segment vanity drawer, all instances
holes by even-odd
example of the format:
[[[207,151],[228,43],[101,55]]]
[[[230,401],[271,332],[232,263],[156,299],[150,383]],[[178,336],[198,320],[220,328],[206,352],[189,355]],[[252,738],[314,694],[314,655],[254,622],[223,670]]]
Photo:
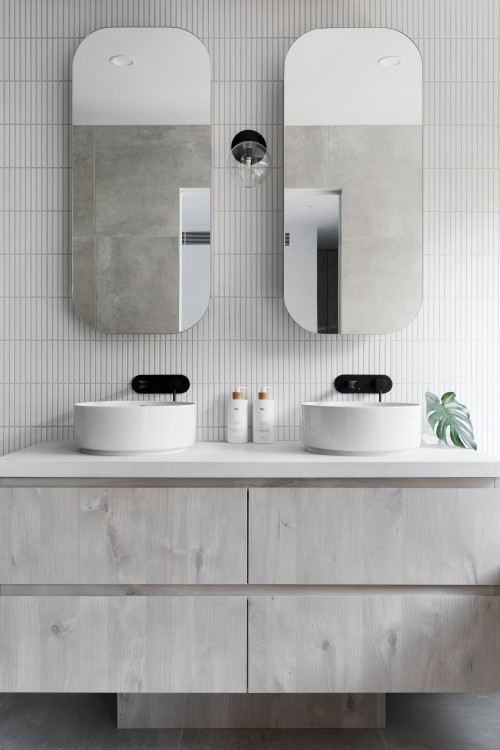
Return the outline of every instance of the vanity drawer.
[[[246,648],[247,602],[245,597],[174,596],[170,597],[124,596],[74,596],[0,596],[0,692],[116,692],[233,693],[246,691]]]
[[[431,585],[500,584],[500,489],[317,489],[250,489],[249,516],[249,582],[255,584],[376,584]]]
[[[126,488],[98,489],[92,488],[0,488],[0,584],[228,584],[247,583],[246,541],[247,529],[247,509],[246,490],[221,488],[209,489]]]
[[[498,692],[500,687],[500,597],[467,595],[377,595],[251,597],[249,601],[249,692],[325,693],[330,692]]]

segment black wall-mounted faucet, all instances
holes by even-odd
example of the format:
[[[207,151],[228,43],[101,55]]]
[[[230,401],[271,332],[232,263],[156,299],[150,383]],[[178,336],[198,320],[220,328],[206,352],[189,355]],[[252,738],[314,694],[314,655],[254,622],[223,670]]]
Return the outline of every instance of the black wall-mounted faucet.
[[[190,388],[190,380],[184,375],[138,375],[133,378],[131,384],[133,390],[138,393],[145,394],[172,394],[174,402],[178,394],[183,394]]]
[[[392,389],[393,385],[391,378],[385,375],[340,375],[334,380],[335,389],[341,393],[378,393],[379,397],[379,403],[382,399],[382,394],[387,393]]]

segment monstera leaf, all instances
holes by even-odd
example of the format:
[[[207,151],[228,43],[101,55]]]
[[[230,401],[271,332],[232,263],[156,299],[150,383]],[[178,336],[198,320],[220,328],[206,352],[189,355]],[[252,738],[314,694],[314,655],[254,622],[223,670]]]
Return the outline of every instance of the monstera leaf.
[[[469,412],[465,406],[456,400],[455,393],[449,391],[443,395],[441,400],[434,394],[427,392],[426,397],[427,417],[428,421],[439,440],[447,444],[451,443],[458,447],[477,450],[477,445],[474,438],[474,434]]]

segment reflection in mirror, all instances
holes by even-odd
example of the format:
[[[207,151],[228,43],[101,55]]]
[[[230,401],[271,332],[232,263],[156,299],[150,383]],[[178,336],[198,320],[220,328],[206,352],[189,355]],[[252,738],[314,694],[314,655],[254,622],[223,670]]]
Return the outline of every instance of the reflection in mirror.
[[[180,265],[181,290],[180,311],[180,330],[185,330],[191,327],[202,317],[209,303],[209,286],[205,281],[210,278],[210,189],[181,189],[180,196],[182,239]]]
[[[119,28],[98,30],[86,38],[76,52],[73,68],[73,301],[82,318],[99,331],[110,333],[177,333],[194,325],[203,315],[209,302],[210,282],[211,83],[209,55],[202,43],[191,33],[175,28]]]
[[[422,293],[422,85],[421,57],[415,45],[403,34],[392,29],[320,29],[306,33],[293,44],[285,60],[285,125],[284,129],[285,245],[284,295],[288,311],[301,326],[314,333],[388,333],[406,327],[420,308]]]
[[[288,188],[285,192],[285,214],[287,218],[285,240],[285,284],[287,292],[287,305],[289,313],[307,329],[321,333],[338,333],[339,304],[338,291],[339,255],[340,193],[331,191],[295,190]]]

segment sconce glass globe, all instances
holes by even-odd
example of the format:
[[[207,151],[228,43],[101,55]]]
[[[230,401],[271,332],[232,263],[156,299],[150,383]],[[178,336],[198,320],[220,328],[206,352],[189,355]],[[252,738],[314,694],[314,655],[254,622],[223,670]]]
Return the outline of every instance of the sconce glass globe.
[[[268,176],[272,167],[272,163],[265,139],[257,131],[245,130],[235,136],[231,144],[231,151],[227,162],[232,177],[241,187],[251,188],[264,181]]]

